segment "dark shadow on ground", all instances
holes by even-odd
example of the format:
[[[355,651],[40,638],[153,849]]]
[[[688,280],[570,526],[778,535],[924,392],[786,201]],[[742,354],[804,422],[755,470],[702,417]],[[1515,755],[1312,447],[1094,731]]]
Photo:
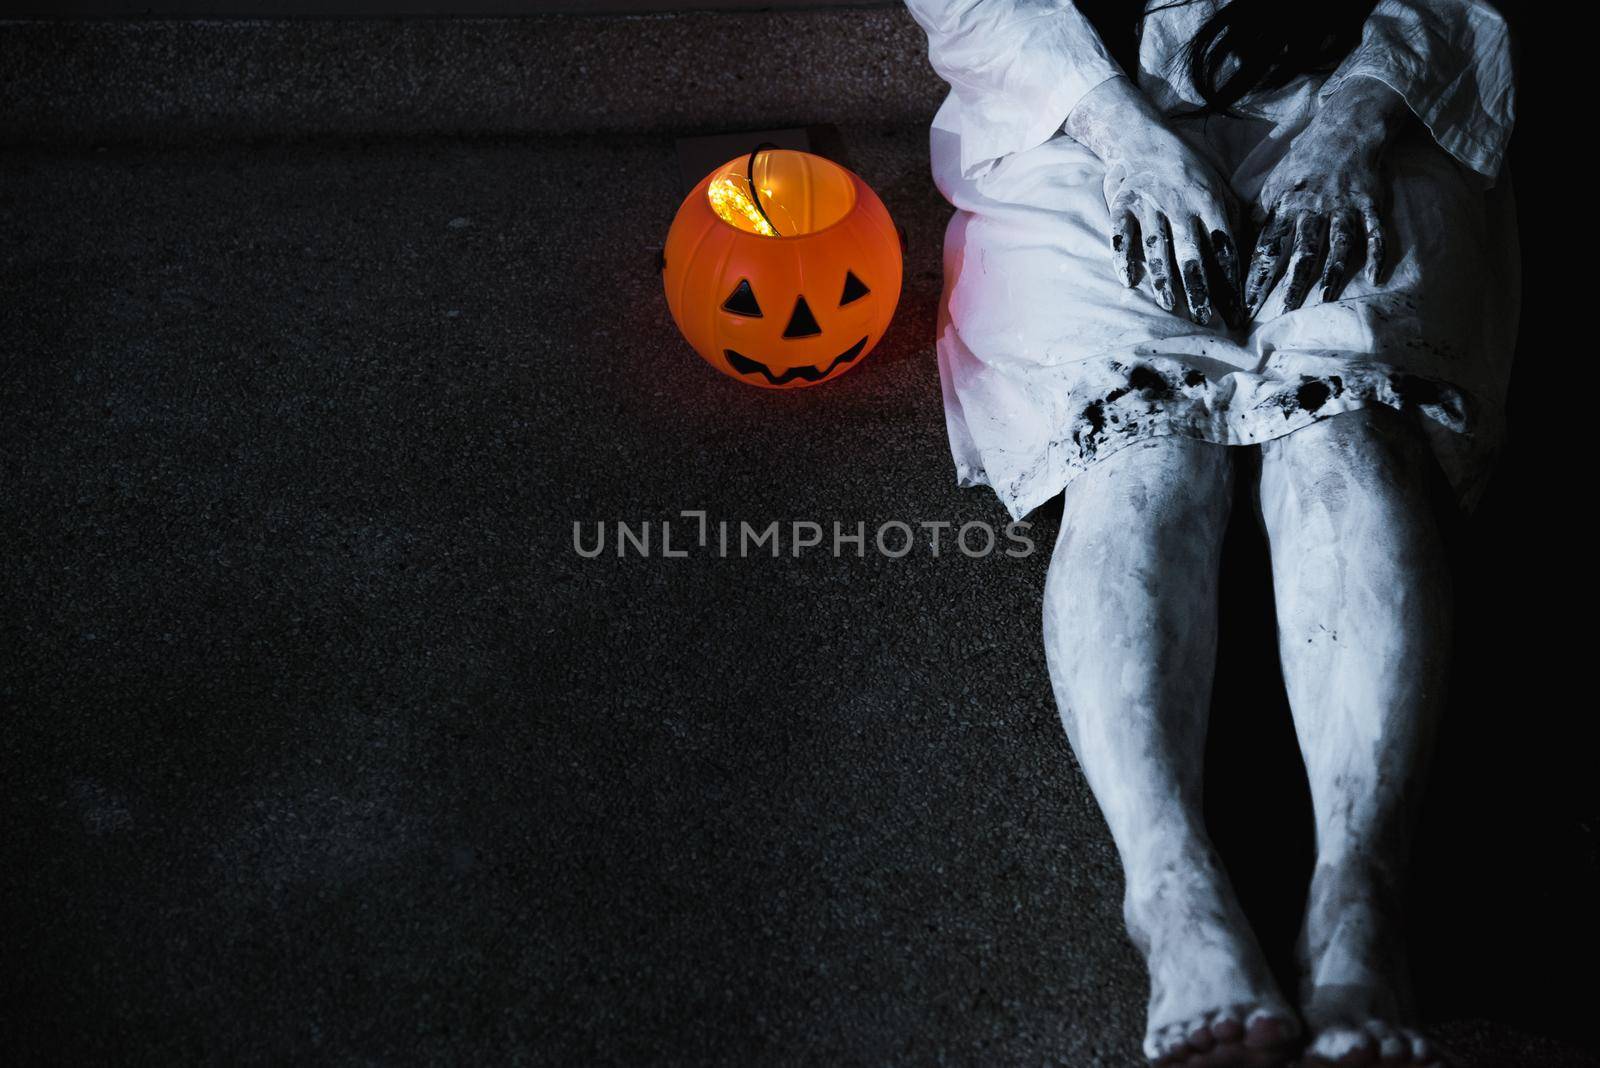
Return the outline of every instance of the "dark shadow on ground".
[[[1450,550],[1456,579],[1456,636],[1448,707],[1423,808],[1409,900],[1413,958],[1423,1012],[1430,1020],[1493,1020],[1511,1032],[1490,1037],[1481,1025],[1445,1028],[1445,1035],[1471,1044],[1475,1063],[1492,1066],[1526,1052],[1535,1035],[1594,1048],[1585,1025],[1591,990],[1551,959],[1592,960],[1600,950],[1600,930],[1592,903],[1600,885],[1587,724],[1571,698],[1560,693],[1551,631],[1557,624],[1544,609],[1565,568],[1560,557],[1527,545],[1527,512],[1543,499],[1546,479],[1514,451],[1477,514],[1452,529]],[[1293,946],[1313,858],[1309,796],[1276,661],[1267,551],[1252,515],[1238,509],[1224,551],[1221,646],[1208,756],[1207,809],[1213,833],[1280,977],[1293,984]]]

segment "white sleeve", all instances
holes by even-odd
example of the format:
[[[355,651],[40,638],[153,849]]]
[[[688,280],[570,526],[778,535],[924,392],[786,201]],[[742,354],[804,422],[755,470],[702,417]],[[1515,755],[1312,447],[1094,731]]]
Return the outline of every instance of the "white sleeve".
[[[1424,123],[1440,146],[1492,185],[1499,175],[1514,122],[1514,83],[1509,33],[1501,15],[1484,0],[1380,0],[1364,26],[1362,40],[1324,85],[1319,95],[1327,97],[1348,77],[1367,76],[1383,81],[1403,97],[1411,111]]]
[[[994,159],[1042,144],[1058,131],[1079,99],[1106,80],[1123,73],[1105,48],[1091,22],[1068,0],[906,0],[910,13],[928,34],[930,63],[950,86],[960,105],[961,172],[968,177]]]

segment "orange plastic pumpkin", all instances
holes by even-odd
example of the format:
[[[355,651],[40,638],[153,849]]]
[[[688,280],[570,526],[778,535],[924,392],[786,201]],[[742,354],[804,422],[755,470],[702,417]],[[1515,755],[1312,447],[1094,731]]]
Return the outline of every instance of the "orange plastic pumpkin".
[[[701,181],[683,202],[667,236],[663,270],[667,304],[686,341],[715,368],[741,381],[766,388],[803,387],[833,378],[858,365],[879,341],[895,310],[902,283],[901,243],[896,229],[882,202],[858,175],[822,157],[794,150],[772,149],[731,160]]]

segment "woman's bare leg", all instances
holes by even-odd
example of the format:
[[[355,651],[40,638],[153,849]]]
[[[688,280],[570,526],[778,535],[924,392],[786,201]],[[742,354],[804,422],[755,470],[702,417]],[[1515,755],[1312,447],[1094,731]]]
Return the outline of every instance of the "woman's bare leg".
[[[1231,459],[1226,448],[1171,436],[1130,446],[1079,476],[1066,490],[1061,530],[1044,593],[1044,632],[1051,679],[1069,739],[1109,825],[1126,873],[1125,915],[1131,936],[1146,958],[1152,983],[1145,1053],[1160,1065],[1277,1065],[1299,1029],[1292,1011],[1279,993],[1203,827],[1201,774],[1216,643],[1217,569],[1232,496]]]
[[[1414,425],[1386,408],[1339,415],[1264,445],[1259,499],[1271,549],[1282,666],[1312,793],[1316,824],[1317,860],[1300,947],[1303,971],[1301,1009],[1312,1035],[1307,1065],[1428,1064],[1435,1055],[1419,1033],[1410,1028],[1411,1008],[1399,908],[1409,840],[1444,688],[1450,623],[1448,572],[1428,494],[1433,461]]]

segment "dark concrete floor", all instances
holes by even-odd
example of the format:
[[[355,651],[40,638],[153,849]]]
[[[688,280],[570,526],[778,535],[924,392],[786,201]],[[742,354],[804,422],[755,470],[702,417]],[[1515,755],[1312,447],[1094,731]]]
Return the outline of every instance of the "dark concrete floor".
[[[0,702],[4,702],[3,1045],[11,1063],[247,1061],[1136,1065],[1143,971],[1120,931],[1116,857],[1055,720],[1038,641],[1038,598],[1055,518],[1039,515],[1033,557],[774,558],[582,559],[572,550],[572,523],[662,521],[690,508],[727,520],[1004,521],[993,496],[953,485],[930,341],[945,207],[927,180],[923,130],[852,130],[849,151],[911,237],[906,292],[890,337],[857,370],[824,387],[777,396],[722,379],[689,353],[670,328],[652,258],[680,194],[670,141],[653,137],[10,153],[0,160],[0,462]],[[1464,581],[1458,690],[1427,811],[1416,932],[1426,1008],[1441,1034],[1481,1066],[1594,1065],[1589,982],[1567,976],[1597,957],[1595,825],[1559,671],[1548,669],[1549,587],[1562,571],[1525,543],[1538,486],[1510,477],[1456,540]],[[1307,859],[1305,805],[1275,674],[1259,539],[1242,519],[1230,543],[1211,797],[1220,837],[1275,956],[1285,958]]]

